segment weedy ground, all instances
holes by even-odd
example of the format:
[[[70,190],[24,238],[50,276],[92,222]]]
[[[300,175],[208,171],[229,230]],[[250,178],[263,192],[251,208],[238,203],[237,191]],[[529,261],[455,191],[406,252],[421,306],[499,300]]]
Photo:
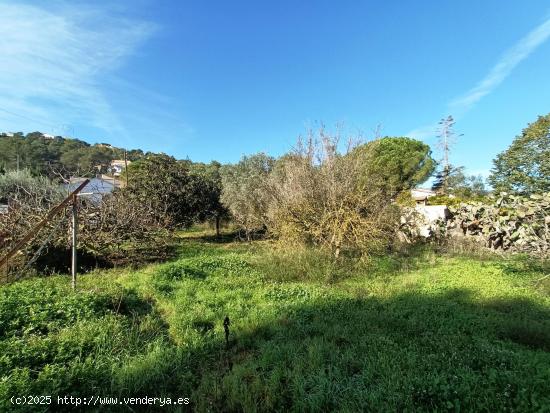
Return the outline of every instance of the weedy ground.
[[[133,270],[127,269],[92,272],[79,278],[78,292],[72,292],[67,275],[31,279],[0,288],[0,411],[17,411],[8,399],[13,395],[34,395],[190,397],[192,405],[179,410],[216,411],[349,411],[550,411],[550,286],[547,279],[537,283],[547,269],[526,258],[501,259],[443,255],[427,251],[406,256],[380,258],[359,265],[343,260],[336,263],[317,251],[296,249],[291,253],[279,250],[269,242],[239,243],[226,236],[220,243],[203,233],[183,234],[177,260]],[[227,315],[230,319],[230,342],[226,348],[222,322]],[[19,406],[20,411],[45,411],[44,406]],[[158,411],[178,411],[164,406]]]

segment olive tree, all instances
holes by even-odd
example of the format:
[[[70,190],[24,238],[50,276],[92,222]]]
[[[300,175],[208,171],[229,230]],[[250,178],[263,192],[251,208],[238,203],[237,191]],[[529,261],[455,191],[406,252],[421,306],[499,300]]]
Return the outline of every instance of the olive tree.
[[[275,162],[274,158],[263,153],[259,153],[251,156],[245,156],[236,164],[223,166],[220,171],[222,184],[221,201],[231,213],[235,221],[244,229],[247,239],[250,239],[253,232],[265,229],[267,222],[267,211],[270,200],[270,194],[268,188],[268,178]]]
[[[196,219],[202,222],[208,220],[213,220],[215,224],[216,236],[220,236],[220,221],[228,217],[229,212],[221,201],[222,184],[221,171],[222,166],[218,161],[214,161],[208,164],[189,162],[190,173],[197,179],[201,181],[201,185],[197,186],[199,192],[198,196],[202,199],[202,208],[198,209]]]

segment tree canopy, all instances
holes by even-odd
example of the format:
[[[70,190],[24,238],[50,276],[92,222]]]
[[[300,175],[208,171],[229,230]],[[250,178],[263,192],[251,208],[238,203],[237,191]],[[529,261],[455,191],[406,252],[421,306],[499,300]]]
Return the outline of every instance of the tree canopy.
[[[61,172],[66,175],[84,175],[95,172],[106,172],[111,161],[115,159],[123,159],[125,150],[106,144],[97,144],[91,145],[81,140],[65,138],[58,136],[52,138],[46,137],[40,132],[33,132],[26,135],[17,132],[14,136],[0,135],[0,171],[21,170],[26,169],[37,175],[52,175],[53,171]],[[131,150],[126,152],[127,159],[133,161],[145,156],[142,150]]]
[[[222,191],[221,200],[226,207],[230,210],[234,219],[242,226],[248,238],[253,231],[264,228],[267,220],[266,216],[269,197],[269,192],[266,185],[268,176],[273,168],[275,159],[263,153],[259,153],[251,156],[245,156],[236,164],[223,166],[221,170]]]
[[[202,182],[198,189],[202,204],[202,208],[197,212],[197,221],[215,220],[216,232],[219,237],[220,234],[220,220],[228,217],[229,212],[220,200],[222,189],[222,185],[221,170],[222,166],[218,161],[213,161],[208,164],[202,163],[194,163],[187,160],[191,175]]]
[[[539,116],[537,120],[522,131],[522,134],[516,137],[508,149],[498,155],[493,161],[494,165],[488,180],[496,192],[510,192],[520,194],[529,194],[550,191],[550,114],[543,116]]]
[[[481,197],[487,194],[483,177],[481,176],[472,175],[468,176],[464,174],[464,166],[456,167],[450,164],[448,166],[443,168],[435,174],[435,179],[431,189],[435,191],[440,195],[453,195],[458,197],[463,200],[468,199],[472,199]]]
[[[132,197],[142,204],[147,206],[150,213],[161,226],[172,228],[189,226],[197,217],[200,212],[204,210],[204,199],[202,195],[204,183],[200,176],[190,173],[189,166],[186,161],[178,161],[173,157],[162,154],[156,154],[147,156],[131,164],[125,172],[128,178],[128,184],[124,191],[128,197]]]
[[[351,156],[359,156],[363,162],[363,178],[372,184],[377,186],[385,193],[392,197],[403,191],[411,188],[426,181],[434,171],[436,163],[432,157],[430,147],[425,143],[406,137],[385,137],[359,146],[351,152]]]

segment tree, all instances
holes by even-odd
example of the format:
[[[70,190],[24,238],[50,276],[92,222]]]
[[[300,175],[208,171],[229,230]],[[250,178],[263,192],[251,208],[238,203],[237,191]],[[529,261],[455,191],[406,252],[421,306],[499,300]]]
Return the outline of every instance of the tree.
[[[459,181],[464,176],[462,170],[463,172],[464,167],[455,167],[449,164],[442,167],[435,175],[435,179],[431,189],[440,195],[448,195],[453,188],[453,184]]]
[[[295,150],[278,161],[270,178],[269,230],[291,245],[302,243],[314,245],[328,250],[336,260],[343,251],[359,252],[362,256],[381,251],[387,248],[397,226],[397,211],[390,198],[376,185],[364,178],[365,170],[365,159],[360,156],[343,155],[338,152],[338,138],[327,134],[322,128],[316,138],[312,133],[306,142],[299,142]],[[379,178],[373,174],[377,169],[373,168],[371,176],[379,183]]]
[[[17,133],[12,136],[0,135],[0,169],[5,171],[26,169],[37,175],[45,175],[58,178],[60,171],[64,176],[85,175],[92,175],[98,172],[104,172],[113,159],[120,159],[124,157],[125,150],[105,144],[90,145],[83,141],[76,139],[66,139],[61,137],[47,138],[40,132],[31,132],[25,136],[21,133]],[[130,150],[128,154],[128,159],[133,161],[143,157],[143,152],[139,150]]]
[[[516,137],[508,149],[498,155],[493,161],[494,166],[488,179],[496,192],[510,192],[525,195],[550,191],[550,114],[543,116],[539,116],[537,120],[522,131],[522,134]]]
[[[197,220],[202,221],[213,219],[215,221],[216,235],[218,238],[220,235],[220,220],[227,217],[229,212],[225,206],[221,203],[222,181],[220,170],[222,166],[218,161],[213,161],[209,164],[189,162],[190,173],[202,181],[202,185],[200,189],[203,205],[197,216]]]
[[[251,156],[244,156],[236,165],[225,165],[220,169],[222,186],[221,200],[223,204],[231,213],[236,222],[241,225],[245,232],[247,239],[249,239],[253,232],[264,229],[267,222],[267,210],[270,196],[267,185],[269,175],[275,162],[273,158],[263,153],[259,153]]]
[[[464,166],[456,167],[449,165],[448,167],[443,169],[436,174],[432,189],[441,195],[453,195],[465,200],[468,199],[472,199],[481,197],[487,194],[483,178],[480,176],[466,176],[464,173]]]
[[[453,175],[457,173],[458,169],[450,164],[449,157],[450,150],[453,144],[456,142],[457,136],[453,129],[455,122],[452,116],[450,114],[447,118],[443,118],[439,123],[438,137],[438,141],[437,145],[443,154],[443,158],[441,162],[441,168],[436,175],[436,182],[433,187],[439,194],[448,194],[449,180]]]
[[[201,196],[201,189],[203,182],[198,176],[190,174],[189,168],[187,164],[167,155],[162,154],[158,155],[150,155],[132,163],[125,172],[129,174],[128,186],[123,190],[126,196],[131,197],[147,207],[158,225],[167,228],[187,227],[193,222],[204,206],[203,200]]]
[[[350,155],[359,157],[363,165],[363,173],[361,178],[370,184],[375,185],[390,198],[394,198],[398,194],[415,186],[427,180],[434,170],[436,163],[431,156],[430,146],[419,141],[405,137],[385,137],[359,146],[352,151]]]
[[[85,196],[78,196],[79,220],[78,236],[79,244],[79,255],[87,256],[88,265],[95,265],[89,260],[95,257],[95,263],[120,259],[120,248],[126,245],[133,245],[126,253],[130,253],[136,248],[150,247],[150,251],[159,251],[159,241],[156,236],[159,230],[147,205],[119,190],[92,200]],[[27,234],[35,224],[43,220],[50,210],[65,198],[67,193],[61,185],[43,176],[33,176],[28,169],[9,172],[0,176],[0,203],[7,203],[9,207],[7,213],[0,214],[0,257],[4,255],[13,245]],[[21,276],[22,265],[31,265],[44,271],[65,271],[69,262],[67,229],[69,229],[69,216],[66,209],[50,220],[24,247],[21,254],[17,255],[10,263],[11,271]],[[79,265],[87,266],[79,259]],[[35,262],[31,257],[38,258]]]

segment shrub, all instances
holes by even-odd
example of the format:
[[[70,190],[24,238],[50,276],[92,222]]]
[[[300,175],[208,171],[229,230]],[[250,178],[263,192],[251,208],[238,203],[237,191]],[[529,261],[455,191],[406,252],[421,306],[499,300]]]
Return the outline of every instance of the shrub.
[[[269,230],[276,235],[285,243],[300,243],[306,245],[314,245],[329,251],[337,259],[342,251],[356,251],[363,255],[380,252],[386,249],[393,239],[398,217],[397,207],[391,204],[391,200],[381,189],[373,186],[363,179],[364,167],[361,157],[341,155],[338,151],[338,137],[328,135],[321,128],[318,138],[311,134],[306,142],[300,140],[293,153],[287,155],[280,159],[275,167],[270,180],[271,202],[269,206]]]

